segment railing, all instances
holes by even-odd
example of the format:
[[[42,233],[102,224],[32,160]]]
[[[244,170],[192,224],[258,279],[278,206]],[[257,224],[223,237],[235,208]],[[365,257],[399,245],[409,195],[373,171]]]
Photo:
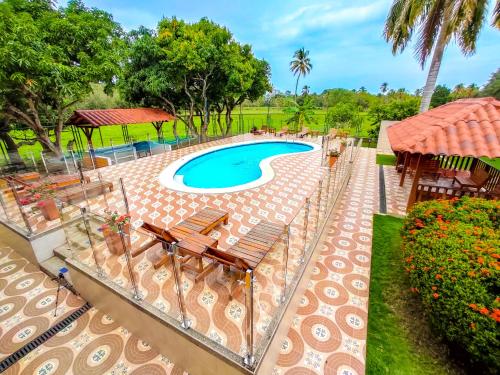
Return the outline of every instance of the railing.
[[[304,188],[308,192],[294,211],[284,213],[281,219],[285,229],[281,238],[271,249],[256,268],[243,273],[218,269],[197,283],[192,273],[184,270],[184,259],[176,244],[160,241],[137,227],[144,221],[158,220],[162,227],[170,227],[189,216],[186,209],[198,210],[206,206],[223,209],[223,195],[178,193],[178,207],[174,208],[165,188],[153,181],[159,170],[146,171],[139,163],[124,166],[122,172],[114,173],[115,169],[107,170],[104,178],[98,170],[85,173],[91,181],[112,184],[112,191],[106,188],[90,193],[83,183],[78,185],[81,192],[73,195],[75,199],[58,200],[58,208],[70,251],[69,257],[80,269],[98,279],[118,293],[128,296],[133,302],[147,308],[166,322],[199,337],[210,349],[224,356],[238,359],[251,370],[261,359],[280,322],[283,312],[294,293],[297,285],[327,223],[328,219],[350,176],[362,141],[356,143],[352,138],[332,169],[328,167],[325,158],[327,153],[323,150],[317,178],[312,178]],[[121,215],[134,211],[134,221],[111,232],[107,230],[104,209],[116,210]],[[163,168],[167,159],[180,157],[193,149],[179,150],[165,155],[158,167]],[[27,217],[26,228],[30,227],[29,208],[17,205],[22,220],[16,219],[21,225]],[[242,136],[220,141],[225,143],[238,142],[256,138]],[[321,143],[325,150],[332,145],[321,137],[307,140]],[[164,204],[156,206],[145,192],[163,200]],[[155,245],[139,254],[139,248],[156,241]],[[154,264],[160,259],[165,259],[164,264],[155,270]],[[139,209],[139,201],[149,209]],[[210,260],[204,259],[204,265],[209,266]],[[289,137],[288,141],[295,141],[295,137]],[[123,171],[129,171],[125,179]]]

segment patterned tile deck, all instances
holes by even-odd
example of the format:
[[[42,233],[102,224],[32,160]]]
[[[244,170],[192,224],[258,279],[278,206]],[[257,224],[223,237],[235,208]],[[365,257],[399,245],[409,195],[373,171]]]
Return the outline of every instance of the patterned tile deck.
[[[372,231],[372,215],[378,208],[378,192],[375,161],[375,151],[371,149],[362,149],[361,154],[355,166],[353,175],[341,203],[328,230],[328,238],[322,245],[322,250],[307,289],[283,346],[274,374],[278,375],[349,374],[364,374],[366,342]]]
[[[398,174],[394,166],[384,166],[384,172],[386,193],[387,211],[388,214],[402,216],[406,215],[406,208],[413,180],[412,176],[406,176],[406,178],[403,187],[398,186],[402,175]]]

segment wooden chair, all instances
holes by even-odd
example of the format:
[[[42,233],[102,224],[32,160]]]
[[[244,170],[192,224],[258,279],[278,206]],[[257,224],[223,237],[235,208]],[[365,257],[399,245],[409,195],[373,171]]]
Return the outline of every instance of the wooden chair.
[[[478,168],[468,177],[464,176],[455,176],[453,183],[458,183],[461,188],[471,188],[475,189],[479,192],[483,186],[487,183],[490,177],[488,172],[486,170]]]
[[[276,132],[276,135],[281,137],[281,136],[285,135],[289,133],[289,127],[287,126],[283,126],[280,131]]]
[[[309,134],[310,133],[310,129],[308,127],[304,127],[298,134],[297,132],[297,137],[302,138]]]
[[[438,160],[433,159],[429,160],[425,160],[421,162],[422,164],[421,168],[422,168],[421,178],[429,178],[433,180],[438,180],[441,175],[440,168],[440,161]]]
[[[221,223],[228,224],[229,214],[223,211],[206,207],[180,223],[167,230],[158,227],[152,224],[144,222],[141,228],[156,238],[132,252],[132,257],[135,257],[157,244],[163,241],[169,243],[178,242],[193,234],[207,234],[218,225]],[[168,258],[166,255],[154,264],[154,268],[157,269],[168,262]]]

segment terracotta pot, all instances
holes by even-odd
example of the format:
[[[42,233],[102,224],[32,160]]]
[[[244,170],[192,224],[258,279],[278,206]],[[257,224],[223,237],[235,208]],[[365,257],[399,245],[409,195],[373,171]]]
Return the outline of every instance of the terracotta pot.
[[[115,255],[122,255],[125,251],[121,238],[119,233],[115,232],[108,227],[103,227],[103,235],[108,248],[111,253]],[[128,235],[124,237],[125,242],[129,249],[131,245],[130,240],[130,224],[125,224],[123,227],[123,232]]]
[[[341,153],[346,149],[346,145],[342,144],[341,144],[339,148],[340,153]]]
[[[45,219],[48,221],[54,220],[59,218],[60,214],[55,201],[54,199],[47,199],[38,202],[37,205]]]
[[[329,167],[332,168],[334,166],[338,158],[338,156],[330,156],[328,157]]]

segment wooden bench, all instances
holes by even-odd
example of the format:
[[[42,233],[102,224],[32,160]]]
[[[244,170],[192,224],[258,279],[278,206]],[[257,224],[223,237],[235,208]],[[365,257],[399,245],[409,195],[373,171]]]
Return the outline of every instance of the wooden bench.
[[[96,181],[92,182],[86,183],[80,185],[64,189],[57,192],[57,197],[61,200],[65,202],[70,204],[77,203],[83,200],[87,197],[94,197],[98,195],[104,194],[106,190],[113,191],[113,185],[111,182],[103,181]]]
[[[489,174],[486,170],[482,169],[476,169],[469,177],[463,176],[456,176],[453,182],[458,183],[461,188],[471,188],[475,189],[479,192],[482,187],[488,182],[489,178]]]

